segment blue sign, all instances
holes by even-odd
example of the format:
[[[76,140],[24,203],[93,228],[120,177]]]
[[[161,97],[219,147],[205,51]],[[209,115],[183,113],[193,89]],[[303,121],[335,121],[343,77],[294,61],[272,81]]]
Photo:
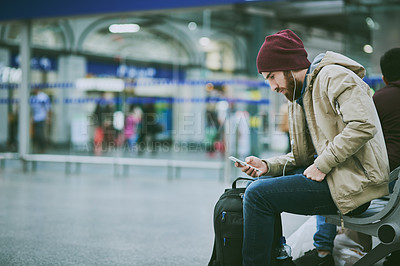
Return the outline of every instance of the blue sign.
[[[57,69],[57,61],[55,58],[45,57],[35,57],[31,58],[31,69],[37,70],[41,70],[46,72],[49,71],[56,71]],[[20,55],[17,55],[13,54],[11,60],[11,66],[15,68],[19,68],[20,66]]]
[[[92,74],[96,76],[104,76],[124,78],[146,78],[173,79],[184,80],[185,75],[183,70],[174,70],[166,68],[144,67],[139,67],[130,65],[114,63],[110,63],[87,61],[87,73]]]

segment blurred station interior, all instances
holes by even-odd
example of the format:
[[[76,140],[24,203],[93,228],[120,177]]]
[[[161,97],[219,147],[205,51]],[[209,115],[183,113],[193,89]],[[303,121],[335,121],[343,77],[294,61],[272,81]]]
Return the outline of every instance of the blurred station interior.
[[[266,156],[285,152],[288,147],[287,135],[279,128],[282,122],[281,107],[286,101],[283,97],[271,91],[256,68],[255,59],[265,36],[289,28],[302,38],[310,60],[320,53],[328,50],[344,54],[362,64],[367,70],[365,80],[374,91],[383,87],[378,59],[388,49],[400,46],[400,2],[395,0],[310,0],[242,1],[238,0],[166,1],[155,0],[143,1],[33,1],[11,0],[0,11],[0,155],[2,180],[8,174],[37,177],[41,171],[53,171],[63,177],[78,174],[82,176],[94,171],[96,175],[129,176],[133,173],[148,173],[149,167],[161,176],[165,175],[169,180],[194,175],[196,182],[203,179],[209,183],[219,179],[210,200],[211,206],[225,186],[239,174],[227,157],[233,155],[242,159],[249,155]],[[49,108],[44,124],[44,143],[36,143],[33,113],[35,103],[34,92],[37,88],[46,95]],[[141,265],[189,265],[182,262],[149,264],[144,260]],[[211,217],[205,229],[212,237]],[[206,260],[203,256],[201,261],[191,265],[204,265]],[[96,167],[104,167],[111,170],[99,171]]]
[[[0,12],[0,114],[0,151],[7,157],[15,156],[28,161],[51,159],[37,154],[67,155],[140,157],[140,150],[160,153],[186,150],[198,152],[209,152],[210,157],[215,152],[229,153],[242,157],[251,154],[259,155],[265,149],[284,151],[287,145],[279,129],[280,118],[279,109],[284,100],[270,91],[255,68],[255,58],[265,36],[289,27],[302,38],[310,59],[327,50],[339,52],[361,63],[367,70],[366,82],[375,90],[382,86],[379,68],[379,57],[388,49],[399,45],[400,39],[398,28],[400,24],[398,1],[382,0],[349,0],[345,1],[202,1],[194,3],[150,1],[141,4],[117,1],[114,6],[103,1],[95,5],[75,2],[42,5],[15,1]],[[38,87],[49,96],[50,110],[45,125],[46,149],[35,149],[30,104],[33,87]],[[126,118],[136,109],[139,118],[148,107],[155,114],[151,122],[158,126],[154,136],[144,136],[149,142],[141,146],[134,139],[128,146],[124,133]],[[100,122],[105,128],[100,150],[96,153],[95,132]],[[95,111],[98,104],[106,106],[100,116]]]

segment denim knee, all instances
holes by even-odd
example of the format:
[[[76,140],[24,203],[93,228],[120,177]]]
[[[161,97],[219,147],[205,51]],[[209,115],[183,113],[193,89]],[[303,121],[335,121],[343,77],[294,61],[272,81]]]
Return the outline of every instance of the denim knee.
[[[253,182],[246,188],[244,197],[243,202],[244,200],[244,206],[248,205],[249,204],[253,204],[259,202],[260,196],[257,190],[257,186],[255,185],[256,181],[254,182]]]
[[[268,190],[264,187],[266,186],[261,186],[261,182],[257,181],[253,181],[247,188],[245,192],[244,199],[244,210],[250,210],[248,209],[256,210],[264,214],[270,215],[274,215],[274,212],[272,204],[269,201],[265,194]]]

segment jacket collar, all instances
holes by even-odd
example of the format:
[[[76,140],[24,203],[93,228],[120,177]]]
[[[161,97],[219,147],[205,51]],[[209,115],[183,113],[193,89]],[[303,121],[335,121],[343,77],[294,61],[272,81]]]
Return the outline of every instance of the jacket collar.
[[[324,53],[322,53],[316,56],[311,64],[308,69],[304,79],[303,84],[302,90],[300,96],[296,101],[297,103],[303,107],[303,100],[304,92],[305,92],[308,85],[308,83],[309,79],[307,78],[309,74],[313,72],[318,66],[326,54]]]
[[[306,89],[307,85],[307,76],[310,72],[311,68],[311,66],[310,66],[307,71],[306,75],[305,75],[302,88],[300,96],[296,101],[299,105],[303,107],[303,99],[304,93]]]

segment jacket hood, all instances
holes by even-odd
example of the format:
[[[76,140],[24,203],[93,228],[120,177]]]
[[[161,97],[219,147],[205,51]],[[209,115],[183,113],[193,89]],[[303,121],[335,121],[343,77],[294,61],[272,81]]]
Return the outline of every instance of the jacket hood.
[[[313,71],[313,67],[315,68],[314,70],[317,73],[325,66],[334,64],[342,66],[352,71],[360,77],[361,79],[364,78],[366,72],[364,67],[360,64],[353,60],[343,55],[334,52],[328,51],[324,54],[321,54],[316,57],[312,63],[311,68],[311,72]]]

